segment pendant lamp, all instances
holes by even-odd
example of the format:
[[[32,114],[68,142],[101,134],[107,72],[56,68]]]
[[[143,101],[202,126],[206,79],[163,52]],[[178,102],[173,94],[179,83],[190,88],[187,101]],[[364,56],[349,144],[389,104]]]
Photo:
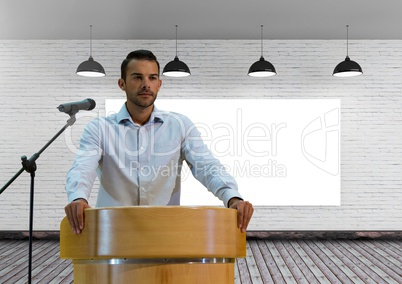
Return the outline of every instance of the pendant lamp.
[[[340,77],[350,77],[362,75],[363,73],[362,69],[358,63],[354,61],[350,60],[349,56],[348,55],[348,31],[349,25],[346,25],[347,29],[347,55],[345,59],[345,61],[343,61],[336,66],[333,72],[333,76]]]
[[[92,25],[90,25],[90,56],[88,60],[81,63],[78,67],[76,73],[78,75],[86,77],[102,77],[106,75],[105,72],[104,67],[103,69],[102,65],[95,61],[94,60],[92,56]]]
[[[170,61],[164,68],[162,74],[166,76],[175,77],[185,77],[191,75],[189,67],[183,62],[179,60],[177,53],[177,28],[178,26],[176,24],[176,55],[173,61]]]
[[[277,74],[274,66],[269,62],[264,59],[263,54],[263,25],[261,25],[261,55],[260,60],[253,63],[249,69],[248,74],[249,76],[256,77],[268,77],[273,76]]]

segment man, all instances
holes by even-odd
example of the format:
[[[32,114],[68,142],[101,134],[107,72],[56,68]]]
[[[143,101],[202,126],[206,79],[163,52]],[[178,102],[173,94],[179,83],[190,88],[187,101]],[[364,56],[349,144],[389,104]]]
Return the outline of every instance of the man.
[[[243,200],[237,189],[237,183],[224,169],[218,160],[214,158],[202,141],[199,133],[192,122],[181,114],[160,111],[153,105],[162,84],[159,76],[160,68],[158,61],[152,52],[145,50],[138,50],[130,53],[121,65],[121,77],[118,81],[118,85],[126,94],[127,101],[118,113],[110,116],[95,119],[86,126],[80,141],[80,147],[72,167],[67,175],[66,189],[70,203],[64,208],[74,234],[79,234],[84,228],[84,209],[89,208],[88,199],[96,176],[98,176],[100,183],[96,207],[117,206],[152,205],[156,206],[180,204],[180,175],[182,162],[186,161],[195,177],[227,206],[238,211],[238,226],[241,231],[245,232],[253,212],[252,204]]]

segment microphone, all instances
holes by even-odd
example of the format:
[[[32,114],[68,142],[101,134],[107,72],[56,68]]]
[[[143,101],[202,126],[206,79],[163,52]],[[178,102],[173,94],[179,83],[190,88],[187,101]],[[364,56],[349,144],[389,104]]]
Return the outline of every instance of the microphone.
[[[62,104],[57,107],[61,113],[62,112],[69,114],[74,114],[78,112],[80,110],[91,110],[95,108],[96,104],[94,100],[89,98],[86,99],[78,102],[74,102]]]

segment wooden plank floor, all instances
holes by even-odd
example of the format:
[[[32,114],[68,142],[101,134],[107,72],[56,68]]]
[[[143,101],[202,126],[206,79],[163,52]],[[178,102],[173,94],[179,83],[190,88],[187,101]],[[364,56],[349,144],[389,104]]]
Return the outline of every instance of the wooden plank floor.
[[[247,257],[243,259],[238,259],[235,268],[235,283],[243,284],[254,283],[374,283],[402,283],[402,240],[384,239],[366,239],[360,240],[330,239],[250,239],[247,242]],[[59,240],[34,240],[33,245],[32,283],[73,283],[73,269],[71,261],[59,259]],[[28,268],[28,240],[0,240],[0,283],[27,283]]]

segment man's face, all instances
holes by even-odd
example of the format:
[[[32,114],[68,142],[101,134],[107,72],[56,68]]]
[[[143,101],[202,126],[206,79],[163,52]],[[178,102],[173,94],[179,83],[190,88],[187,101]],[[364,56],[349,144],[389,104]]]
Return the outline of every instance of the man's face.
[[[161,86],[162,82],[159,77],[158,72],[158,68],[156,62],[147,60],[140,60],[132,59],[127,66],[126,76],[125,80],[119,78],[119,86],[122,90],[126,92],[127,100],[137,106],[145,108],[153,105],[153,104],[157,97],[158,92]]]

